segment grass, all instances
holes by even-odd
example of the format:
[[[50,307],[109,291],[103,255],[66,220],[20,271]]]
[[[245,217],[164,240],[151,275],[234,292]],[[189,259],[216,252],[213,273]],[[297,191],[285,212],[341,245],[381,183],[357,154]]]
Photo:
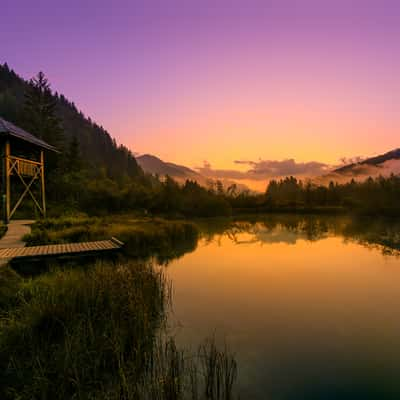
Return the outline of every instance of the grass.
[[[197,351],[193,353],[177,349],[174,339],[169,338],[158,342],[152,355],[153,359],[145,373],[141,386],[143,390],[140,398],[155,400],[198,400],[202,399],[209,400],[233,400],[235,390],[234,386],[237,375],[237,363],[226,347],[222,350],[218,349],[213,338],[207,340],[199,346]]]
[[[168,220],[160,218],[135,218],[127,216],[92,217],[80,216],[42,220],[32,225],[32,232],[24,238],[28,246],[36,245],[64,243],[108,239],[114,236],[126,243],[125,250],[130,256],[143,257],[156,256],[162,262],[179,256],[188,251],[192,251],[196,248],[199,232],[197,226],[193,223],[180,220]]]
[[[0,271],[0,397],[5,400],[60,399],[194,400],[200,399],[215,400],[231,400],[236,373],[236,362],[228,352],[218,350],[213,341],[209,341],[202,345],[198,352],[190,353],[178,349],[173,339],[166,337],[163,330],[170,302],[171,288],[160,269],[156,269],[149,264],[128,261],[123,263],[97,263],[90,268],[58,269],[35,278],[22,278],[10,268],[4,266]]]
[[[171,288],[160,268],[128,257],[118,262],[100,262],[83,266],[71,264],[64,267],[56,266],[50,272],[34,277],[23,277],[7,266],[0,270],[0,398],[6,400],[50,399],[151,400],[232,400],[237,367],[233,356],[225,349],[219,350],[212,339],[202,344],[197,351],[187,351],[178,348],[173,338],[169,337],[164,329],[170,303]],[[194,223],[156,218],[137,218],[126,216],[91,218],[82,215],[39,221],[33,226],[32,233],[25,237],[29,245],[94,240],[115,236],[124,241],[127,254],[141,257],[154,254],[169,259],[196,247],[199,231]]]
[[[5,371],[0,387],[5,388],[0,398],[40,398],[63,399],[100,389],[106,393],[108,385],[123,391],[124,376],[128,374],[133,378],[140,373],[146,348],[151,348],[157,328],[162,321],[165,309],[165,301],[168,289],[161,273],[145,265],[132,263],[116,265],[99,264],[88,270],[60,270],[32,279],[19,279],[9,270],[2,271],[4,289],[2,294],[0,349],[1,353],[1,370]]]

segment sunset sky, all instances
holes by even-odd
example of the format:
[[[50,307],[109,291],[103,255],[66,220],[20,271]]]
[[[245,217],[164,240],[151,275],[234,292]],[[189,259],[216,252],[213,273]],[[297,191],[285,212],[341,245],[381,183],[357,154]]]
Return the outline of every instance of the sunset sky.
[[[341,157],[368,156],[399,147],[400,85],[400,1],[310,0],[275,1],[225,0],[104,1],[100,0],[40,1],[0,0],[0,62],[6,62],[25,79],[42,70],[47,74],[54,90],[64,94],[89,116],[108,130],[116,139],[138,153],[150,153],[169,161],[200,168],[206,160],[208,169],[241,170],[271,165],[271,161],[294,160],[288,168],[323,168],[323,164],[338,164]],[[315,165],[303,164],[315,160]]]

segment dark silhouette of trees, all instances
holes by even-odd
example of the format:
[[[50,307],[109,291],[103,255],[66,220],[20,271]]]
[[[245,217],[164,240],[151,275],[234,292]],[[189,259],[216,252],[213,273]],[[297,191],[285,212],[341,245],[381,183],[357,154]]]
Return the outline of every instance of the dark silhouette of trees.
[[[117,144],[106,130],[79,111],[74,103],[70,101],[62,94],[52,92],[51,87],[44,74],[40,73],[29,82],[25,81],[5,64],[0,66],[0,116],[40,137],[57,147],[64,154],[74,137],[78,139],[81,156],[91,168],[96,170],[105,169],[107,176],[116,179],[125,174],[133,179],[143,176],[143,172],[138,165],[132,153],[124,146]],[[60,143],[59,131],[61,127],[64,138]]]
[[[131,151],[126,147],[117,143],[104,128],[94,122],[77,109],[76,105],[61,94],[52,92],[49,82],[42,72],[27,83],[17,75],[6,65],[0,65],[0,115],[55,146],[62,152],[58,155],[47,155],[55,158],[54,162],[47,163],[47,184],[48,200],[54,204],[48,209],[63,212],[70,210],[79,210],[91,213],[103,213],[139,209],[143,209],[149,212],[176,215],[202,216],[229,215],[231,211],[231,206],[225,195],[222,183],[217,182],[214,188],[208,190],[200,186],[195,182],[188,182],[184,185],[180,185],[168,176],[164,178],[144,174],[138,165]],[[64,141],[60,139],[63,133]]]
[[[25,96],[24,112],[25,126],[27,130],[48,143],[57,147],[62,146],[62,131],[60,118],[56,115],[57,97],[53,96],[50,87],[49,83],[43,72],[39,72],[36,77],[32,78],[29,83]]]
[[[83,166],[83,161],[81,155],[80,149],[79,142],[76,136],[74,136],[70,142],[68,148],[66,152],[66,170],[70,172],[76,172],[81,171],[84,165]]]
[[[328,207],[335,207],[359,213],[376,214],[400,215],[400,205],[398,200],[400,193],[400,177],[392,174],[391,176],[374,178],[370,177],[364,181],[358,182],[353,179],[344,184],[339,184],[331,181],[328,186],[320,185],[310,182],[304,183],[292,177],[279,180],[280,181],[273,180],[269,183],[265,195],[265,205],[271,209],[282,209],[291,207],[295,209],[308,209]]]
[[[299,180],[292,176],[283,179],[270,181],[265,193],[257,194],[246,191],[239,191],[236,185],[231,185],[226,191],[221,181],[210,181],[208,188],[203,187],[193,180],[180,185],[170,177],[161,177],[145,174],[138,165],[131,151],[123,145],[119,145],[104,128],[87,117],[70,101],[62,94],[52,92],[50,85],[42,72],[29,82],[24,81],[6,64],[0,66],[0,115],[54,145],[62,152],[58,155],[48,155],[54,158],[46,172],[48,199],[53,204],[48,208],[56,213],[69,210],[102,213],[140,209],[147,212],[183,216],[225,216],[235,212],[323,212],[342,211],[365,214],[400,215],[400,177],[396,175],[388,177],[369,178],[362,182],[351,181],[344,184],[330,182],[327,186]]]

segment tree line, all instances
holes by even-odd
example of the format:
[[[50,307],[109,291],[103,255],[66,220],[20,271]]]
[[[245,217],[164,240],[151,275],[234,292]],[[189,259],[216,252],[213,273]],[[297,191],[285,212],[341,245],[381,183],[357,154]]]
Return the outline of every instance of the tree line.
[[[184,186],[179,185],[170,177],[162,178],[144,173],[136,161],[131,151],[122,145],[118,145],[106,130],[87,117],[71,102],[63,95],[52,91],[50,84],[44,74],[40,72],[28,82],[19,77],[8,65],[0,65],[0,115],[5,119],[19,126],[57,148],[60,154],[47,153],[47,193],[50,211],[58,212],[73,211],[84,211],[90,213],[105,213],[138,209],[154,213],[180,214],[192,216],[230,215],[230,206],[223,196],[202,187],[195,182],[187,182]]]
[[[217,181],[205,188],[194,181],[187,180],[182,186],[169,177],[161,178],[143,172],[131,151],[123,145],[118,145],[107,131],[87,117],[63,95],[53,92],[47,79],[41,71],[27,83],[6,65],[0,65],[0,115],[58,148],[60,153],[47,155],[47,189],[50,208],[55,213],[69,211],[83,211],[89,213],[108,213],[132,210],[142,210],[148,213],[158,213],[189,216],[225,216],[237,212],[269,212],[292,211],[298,212],[335,211],[348,211],[371,214],[400,215],[399,197],[400,193],[400,177],[393,175],[389,177],[370,178],[363,182],[351,181],[345,184],[331,183],[327,186],[299,180],[293,177],[270,181],[265,192],[260,194],[237,190],[234,184],[225,190],[221,182]]]
[[[370,177],[362,181],[357,181],[353,179],[346,183],[340,184],[332,181],[327,185],[317,184],[310,181],[299,180],[292,176],[277,180],[270,180],[265,193],[258,195],[241,194],[231,199],[230,203],[233,208],[247,212],[254,211],[284,211],[307,212],[341,212],[346,211],[360,214],[377,215],[400,215],[400,176],[392,174],[388,177],[380,176],[376,178]]]

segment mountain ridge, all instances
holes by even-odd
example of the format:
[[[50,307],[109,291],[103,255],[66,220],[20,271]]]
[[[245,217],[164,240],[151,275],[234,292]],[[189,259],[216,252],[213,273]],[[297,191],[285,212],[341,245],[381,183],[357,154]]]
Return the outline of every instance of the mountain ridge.
[[[370,157],[356,163],[352,163],[339,167],[331,172],[338,173],[345,173],[349,172],[356,167],[365,165],[368,166],[378,166],[388,161],[395,160],[400,160],[400,148],[395,149],[387,152],[377,156]]]
[[[144,171],[152,174],[165,175],[169,175],[172,177],[179,177],[183,178],[187,177],[194,176],[200,177],[201,175],[197,172],[185,166],[161,160],[159,157],[147,153],[142,155],[136,156],[136,159],[138,163]]]
[[[206,176],[186,166],[165,161],[156,156],[149,154],[144,154],[135,157],[138,164],[143,170],[145,173],[149,173],[154,175],[165,176],[167,175],[182,184],[187,180],[195,181],[202,186],[208,188],[214,186],[219,181],[225,189],[233,185],[235,185],[237,191],[242,192],[249,191],[249,189],[245,184],[226,179],[217,179]]]

